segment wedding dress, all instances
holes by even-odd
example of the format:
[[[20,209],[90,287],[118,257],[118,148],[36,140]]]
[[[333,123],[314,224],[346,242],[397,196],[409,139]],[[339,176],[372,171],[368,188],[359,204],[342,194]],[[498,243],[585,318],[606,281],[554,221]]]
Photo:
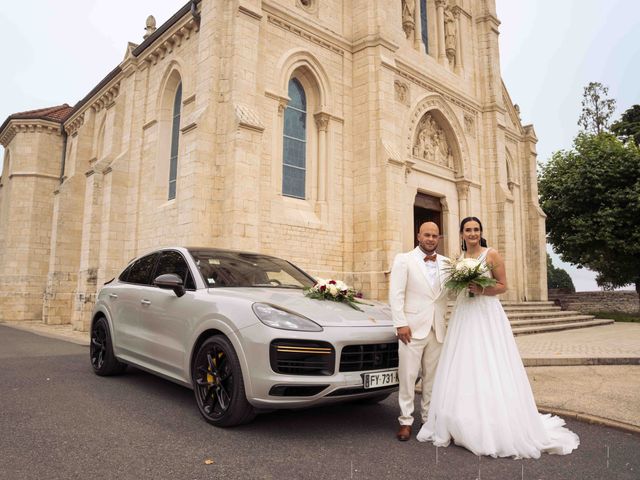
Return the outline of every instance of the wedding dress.
[[[542,452],[566,455],[579,446],[579,437],[563,426],[566,422],[557,416],[538,414],[530,385],[506,315],[497,297],[480,295],[469,297],[465,289],[459,294],[450,320],[434,382],[428,418],[416,437],[421,442],[431,441],[435,446],[448,446],[451,440],[476,454],[497,457],[538,458]],[[489,248],[477,258],[484,262]]]

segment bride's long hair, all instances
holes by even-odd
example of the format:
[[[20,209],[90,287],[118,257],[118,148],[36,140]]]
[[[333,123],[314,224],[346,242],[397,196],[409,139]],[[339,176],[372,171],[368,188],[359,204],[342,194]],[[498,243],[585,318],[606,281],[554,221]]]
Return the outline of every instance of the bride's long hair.
[[[460,230],[460,234],[462,234],[464,230],[464,225],[470,221],[474,221],[478,223],[480,228],[481,233],[481,237],[480,242],[481,247],[487,247],[487,242],[482,235],[483,229],[481,221],[476,217],[471,216],[465,218],[461,221]],[[467,249],[466,243],[464,239],[462,239],[461,246],[462,251],[466,251]]]

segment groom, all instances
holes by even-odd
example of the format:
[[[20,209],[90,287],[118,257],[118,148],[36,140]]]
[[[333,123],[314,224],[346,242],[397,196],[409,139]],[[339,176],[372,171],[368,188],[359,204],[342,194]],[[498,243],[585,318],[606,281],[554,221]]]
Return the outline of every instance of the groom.
[[[432,222],[425,222],[420,227],[417,236],[419,246],[410,252],[398,254],[395,258],[391,272],[389,298],[394,326],[399,340],[399,403],[401,414],[398,418],[400,426],[396,436],[399,441],[409,440],[414,419],[412,415],[414,409],[415,385],[419,370],[422,370],[422,385],[421,412],[422,423],[426,422],[435,372],[445,334],[445,314],[447,307],[447,298],[443,284],[446,258],[436,253],[440,235],[438,226]]]

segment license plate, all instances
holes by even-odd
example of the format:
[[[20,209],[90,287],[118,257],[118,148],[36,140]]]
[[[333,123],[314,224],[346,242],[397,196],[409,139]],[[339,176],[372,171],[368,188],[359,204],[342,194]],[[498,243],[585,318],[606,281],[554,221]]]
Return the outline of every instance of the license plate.
[[[375,372],[361,374],[363,375],[363,381],[364,389],[376,388],[398,384],[399,382],[397,369],[390,370]]]

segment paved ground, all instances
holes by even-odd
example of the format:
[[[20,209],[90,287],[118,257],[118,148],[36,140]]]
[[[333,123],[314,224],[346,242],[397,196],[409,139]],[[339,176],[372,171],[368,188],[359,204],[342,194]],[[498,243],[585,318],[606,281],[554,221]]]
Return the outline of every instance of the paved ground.
[[[620,364],[640,364],[640,323],[618,322],[613,324],[593,327],[530,335],[524,335],[515,337],[525,366],[564,365]]]
[[[351,404],[297,411],[284,411],[261,415],[251,424],[231,429],[217,429],[204,422],[197,410],[190,390],[132,368],[122,376],[106,378],[96,377],[90,370],[87,347],[0,326],[0,478],[4,480],[59,479],[226,479],[399,479],[543,479],[564,480],[638,479],[640,471],[640,435],[568,419],[568,426],[580,436],[581,446],[569,456],[544,455],[538,460],[495,459],[475,456],[460,447],[437,448],[414,441],[399,442],[394,439],[398,411],[396,394],[378,405],[367,406]]]
[[[619,323],[610,325],[530,335],[518,336],[516,340],[528,372],[531,384],[540,410],[560,413],[565,417],[603,424],[640,433],[640,337],[640,323]],[[50,326],[37,322],[5,323],[5,324],[44,335],[68,340],[83,345],[88,345],[88,334],[84,332],[74,332],[68,325]]]

